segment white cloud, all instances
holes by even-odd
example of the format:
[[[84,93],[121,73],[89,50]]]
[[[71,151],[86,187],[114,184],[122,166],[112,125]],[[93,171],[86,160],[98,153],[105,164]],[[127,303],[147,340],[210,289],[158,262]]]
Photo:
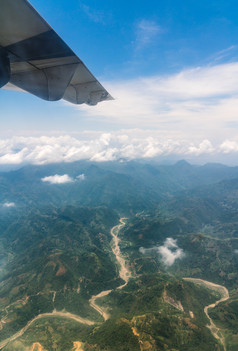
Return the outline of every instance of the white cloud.
[[[76,177],[76,178],[83,181],[84,180],[86,179],[85,174],[81,174]]]
[[[210,61],[218,62],[219,61],[223,60],[229,56],[233,53],[233,57],[234,55],[234,50],[237,50],[237,46],[236,45],[232,45],[229,47],[224,49],[217,52],[211,56],[209,57]]]
[[[161,31],[161,28],[155,21],[143,19],[141,21],[137,23],[136,28],[136,49],[142,49],[153,41]]]
[[[62,175],[59,175],[57,174],[53,176],[48,176],[41,179],[44,182],[49,182],[51,184],[62,184],[72,182],[74,181],[70,176],[66,174]]]
[[[91,20],[96,23],[99,23],[104,24],[105,22],[105,17],[106,17],[103,11],[100,11],[96,10],[89,6],[82,3],[81,4],[81,8],[89,18]]]
[[[107,88],[115,99],[114,101],[107,101],[99,104],[93,108],[86,106],[77,107],[80,111],[87,114],[92,122],[98,123],[98,116],[102,124],[117,127],[118,125],[127,128],[154,129],[165,133],[170,137],[175,137],[184,138],[192,140],[201,141],[205,139],[212,140],[223,140],[227,137],[233,137],[237,136],[238,128],[229,128],[228,125],[231,121],[237,121],[238,117],[238,62],[224,64],[187,69],[175,74],[163,76],[142,77],[135,79],[103,83]]]
[[[203,140],[197,147],[193,145],[189,147],[189,151],[188,152],[195,155],[199,155],[207,153],[211,153],[215,151],[215,149],[209,140]]]
[[[180,248],[179,248],[177,244],[177,240],[176,240],[172,238],[167,238],[164,243],[164,245],[156,247],[157,246],[147,249],[146,249],[142,247],[138,250],[143,254],[149,253],[154,251],[158,253],[160,256],[164,265],[168,267],[174,264],[174,263],[176,259],[180,259],[184,257],[184,251]]]
[[[150,159],[156,157],[167,157],[171,154],[177,158],[193,158],[204,156],[213,157],[219,154],[224,156],[231,152],[235,158],[238,151],[238,138],[235,140],[226,140],[221,143],[215,144],[206,139],[197,142],[179,138],[175,135],[169,137],[161,131],[153,130],[132,129],[109,133],[94,132],[88,139],[82,138],[78,139],[71,136],[49,137],[16,137],[5,139],[0,139],[0,165],[14,165],[33,164],[40,165],[59,162],[72,162],[85,159],[97,162],[125,159],[129,160],[136,159]]]
[[[86,179],[85,174],[81,174],[79,175],[74,179],[67,174],[61,175],[56,174],[56,175],[51,176],[47,176],[41,179],[44,182],[49,182],[51,184],[60,184],[69,183],[73,182],[78,179],[78,180],[83,181]]]
[[[220,149],[223,153],[227,154],[228,153],[238,152],[238,142],[236,141],[227,140],[225,141],[220,145]]]
[[[169,266],[173,265],[176,259],[180,259],[184,257],[184,253],[182,249],[178,247],[177,242],[178,241],[171,238],[167,238],[163,246],[159,246],[158,249],[158,251],[162,258],[163,263],[167,266]]]
[[[14,202],[5,202],[3,205],[3,207],[9,208],[14,207],[16,206]]]
[[[44,136],[40,137],[16,137],[5,139],[0,139],[0,165],[21,165],[27,163],[38,164],[38,165],[57,162],[72,162],[84,159],[100,162],[124,158],[129,159],[163,157],[170,155],[192,159],[196,157],[200,159],[206,155],[206,160],[220,154],[225,161],[228,154],[235,159],[238,148],[238,61],[233,63],[187,69],[173,75],[147,77],[105,84],[116,100],[103,102],[92,108],[84,105],[75,108],[80,117],[88,118],[91,124],[98,127],[99,120],[103,129],[114,131],[112,132],[89,131],[80,134],[78,138],[69,135],[53,137]],[[147,25],[143,23],[139,26],[144,29]]]

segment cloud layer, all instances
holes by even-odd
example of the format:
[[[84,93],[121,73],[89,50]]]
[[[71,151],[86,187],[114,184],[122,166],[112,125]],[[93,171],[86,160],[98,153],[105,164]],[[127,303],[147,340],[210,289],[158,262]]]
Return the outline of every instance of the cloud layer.
[[[142,158],[167,157],[173,155],[190,160],[207,156],[206,161],[221,161],[216,155],[222,155],[224,160],[231,155],[236,163],[238,150],[238,62],[187,69],[175,74],[148,77],[105,83],[105,85],[116,100],[103,102],[94,107],[82,106],[72,107],[75,113],[74,118],[90,121],[95,130],[86,131],[76,134],[74,126],[72,134],[60,136],[16,137],[5,139],[0,139],[0,165],[20,165],[25,163],[40,164],[59,162],[71,162],[83,159],[91,160],[96,162],[117,160],[123,158],[128,160]],[[140,36],[149,39],[160,32],[159,25],[153,22],[143,21],[138,24],[138,32]],[[114,130],[109,132],[98,131],[100,125],[101,130]]]
[[[180,259],[184,257],[184,251],[180,248],[179,248],[177,244],[177,240],[176,240],[172,238],[167,238],[162,246],[154,247],[147,249],[146,249],[142,247],[138,250],[143,254],[150,253],[154,251],[155,252],[159,254],[164,265],[168,267],[173,265],[176,259]]]
[[[85,140],[75,138],[70,136],[50,137],[16,137],[0,140],[0,165],[20,165],[29,163],[39,165],[60,162],[72,162],[85,159],[98,162],[125,159],[129,160],[136,159],[151,159],[157,157],[167,157],[170,155],[175,155],[179,158],[186,158],[190,159],[202,156],[210,156],[211,158],[218,154],[224,155],[226,158],[229,153],[236,156],[238,151],[238,140],[226,140],[219,144],[214,144],[210,141],[206,139],[199,142],[194,142],[186,140],[172,139],[161,134],[156,131],[136,129],[111,133],[103,133],[95,132],[92,136]]]

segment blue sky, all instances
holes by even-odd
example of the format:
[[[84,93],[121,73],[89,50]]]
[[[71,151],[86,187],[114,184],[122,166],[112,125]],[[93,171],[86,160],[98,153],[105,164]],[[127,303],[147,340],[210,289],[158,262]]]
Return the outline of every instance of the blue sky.
[[[125,157],[131,159],[141,157],[147,158],[176,156],[180,158],[203,160],[227,160],[235,164],[238,150],[238,20],[237,15],[238,5],[236,1],[173,0],[153,1],[109,1],[51,0],[47,1],[31,0],[32,4],[37,10],[83,61],[115,98],[115,101],[102,103],[95,107],[81,106],[77,107],[61,101],[52,103],[40,100],[32,95],[4,90],[0,91],[1,116],[0,123],[0,164],[29,162],[34,163],[42,163],[58,161],[68,161],[84,158],[99,160],[107,160]]]

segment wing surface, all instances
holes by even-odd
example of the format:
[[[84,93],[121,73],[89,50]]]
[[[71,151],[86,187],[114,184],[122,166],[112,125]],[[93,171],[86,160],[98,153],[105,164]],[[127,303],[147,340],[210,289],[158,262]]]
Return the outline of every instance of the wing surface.
[[[27,0],[0,0],[0,87],[4,86],[8,83],[48,101],[55,101],[63,98],[68,101],[75,104],[80,104],[85,103],[89,105],[95,105],[99,102],[105,100],[111,100],[112,98],[109,94],[82,62],[58,35],[37,12]]]

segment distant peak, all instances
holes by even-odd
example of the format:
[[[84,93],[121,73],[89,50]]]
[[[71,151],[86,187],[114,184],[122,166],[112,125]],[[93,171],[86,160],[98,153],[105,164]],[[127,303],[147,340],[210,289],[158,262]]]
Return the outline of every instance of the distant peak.
[[[177,167],[192,167],[190,163],[189,163],[185,160],[181,160],[179,161],[174,165]]]

